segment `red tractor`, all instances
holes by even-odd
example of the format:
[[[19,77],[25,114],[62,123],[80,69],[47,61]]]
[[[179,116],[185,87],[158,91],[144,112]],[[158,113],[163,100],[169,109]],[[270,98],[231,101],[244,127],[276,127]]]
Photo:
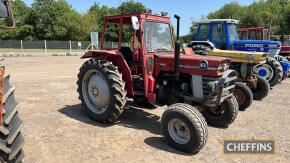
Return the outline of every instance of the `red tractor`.
[[[290,60],[290,35],[284,35],[284,37],[282,41],[283,41],[282,43],[282,47],[279,55],[280,55],[288,59],[289,62]],[[272,37],[269,39],[274,40],[276,41],[281,40],[281,37],[279,36],[270,36]]]
[[[185,152],[196,153],[205,145],[208,135],[207,126],[207,122],[219,126],[228,126],[236,119],[238,111],[238,105],[233,93],[237,77],[237,73],[233,70],[229,70],[230,60],[228,58],[181,54],[181,50],[179,40],[179,23],[180,17],[176,15],[177,23],[177,42],[174,44],[174,39],[173,28],[170,22],[170,17],[167,17],[165,13],[161,15],[155,15],[148,12],[144,13],[137,13],[125,14],[114,16],[107,16],[103,18],[103,29],[101,37],[101,50],[87,50],[81,58],[90,58],[81,66],[77,82],[79,95],[82,105],[88,115],[93,119],[102,123],[114,123],[122,113],[125,105],[128,98],[133,98],[136,103],[140,101],[163,105],[169,105],[167,110],[162,114],[162,126],[164,135],[171,145],[177,149]],[[114,48],[108,46],[107,41],[113,41],[118,40],[118,47]],[[116,32],[114,39],[112,32]]]
[[[15,86],[10,83],[10,75],[5,73],[5,66],[0,65],[0,95],[0,152],[0,162],[22,162],[24,155],[23,150],[22,152],[22,147],[24,143],[24,138],[21,133],[21,130],[23,126],[22,120],[19,117],[17,105],[18,104],[15,98],[14,91],[15,93]],[[7,0],[0,0],[0,22],[1,20],[0,28],[5,29],[9,29],[14,27],[15,25],[10,2]]]

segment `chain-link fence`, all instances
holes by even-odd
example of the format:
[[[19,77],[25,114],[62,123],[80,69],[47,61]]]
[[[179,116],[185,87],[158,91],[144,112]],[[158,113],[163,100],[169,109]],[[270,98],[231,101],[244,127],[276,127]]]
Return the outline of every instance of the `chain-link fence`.
[[[17,40],[1,41],[0,39],[0,56],[4,57],[7,56],[56,56],[67,55],[65,56],[74,55],[80,55],[88,48],[91,43],[90,41],[48,41],[44,40],[34,41],[27,41]],[[114,42],[105,42],[104,44],[106,48],[114,48],[118,47],[118,43]]]

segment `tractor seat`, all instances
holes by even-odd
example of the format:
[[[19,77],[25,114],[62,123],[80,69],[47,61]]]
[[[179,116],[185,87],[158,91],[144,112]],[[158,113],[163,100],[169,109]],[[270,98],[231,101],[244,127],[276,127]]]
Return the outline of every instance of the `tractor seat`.
[[[131,66],[142,66],[142,63],[138,62],[135,62],[133,58],[133,53],[130,47],[121,47],[120,51],[125,59],[128,65]]]
[[[130,47],[121,47],[120,51],[125,59],[128,65],[131,65],[133,62],[133,53]]]

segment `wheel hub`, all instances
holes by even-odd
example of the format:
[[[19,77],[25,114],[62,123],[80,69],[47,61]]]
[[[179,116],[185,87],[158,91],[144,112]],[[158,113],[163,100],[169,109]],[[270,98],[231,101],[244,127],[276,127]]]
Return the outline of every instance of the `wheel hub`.
[[[99,91],[97,87],[94,87],[92,91],[93,96],[97,97],[99,95]]]
[[[241,92],[243,91],[237,90],[234,91],[234,96],[235,96],[239,104],[241,104],[245,102],[245,95]]]
[[[182,121],[178,119],[173,119],[169,121],[168,126],[168,130],[170,135],[173,140],[180,144],[185,144],[189,142],[190,138],[190,131],[188,125]]]
[[[210,115],[211,114],[214,116],[218,117],[223,116],[223,115],[225,111],[225,110],[224,106],[225,107],[222,102],[221,104],[213,107],[208,111],[210,111]]]
[[[108,83],[106,79],[99,71],[95,70],[90,70],[84,75],[82,87],[83,95],[85,101],[89,109],[95,113],[100,114],[102,113],[108,108],[110,100],[110,89]]]
[[[268,81],[269,81],[273,78],[273,74],[274,72],[271,66],[267,65],[268,64],[264,64],[262,65],[256,65],[254,68],[254,72],[256,73],[261,77],[267,80]]]

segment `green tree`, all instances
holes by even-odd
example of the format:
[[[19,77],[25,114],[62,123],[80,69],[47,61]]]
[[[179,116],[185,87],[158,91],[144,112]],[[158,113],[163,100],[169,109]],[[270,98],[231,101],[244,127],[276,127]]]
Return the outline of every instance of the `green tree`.
[[[282,28],[281,28],[284,23],[286,28],[285,30],[286,32],[290,32],[289,27],[289,7],[289,0],[258,0],[260,1],[255,1],[255,2],[248,6],[242,6],[237,2],[233,2],[226,4],[221,8],[218,10],[213,12],[208,15],[208,18],[213,19],[230,18],[240,20],[240,27],[254,27],[258,26],[271,27],[271,31],[273,34],[277,34],[281,33]],[[283,7],[287,8],[286,9],[285,14],[281,14]],[[283,1],[286,3],[281,3]]]
[[[26,5],[23,1],[19,0],[14,0],[16,1],[12,1],[12,6],[14,15],[16,22],[16,27],[15,29],[7,30],[0,30],[0,39],[4,40],[15,39],[21,39],[25,40],[30,39],[28,40],[33,39],[33,27],[29,25],[29,17],[31,12],[31,8]]]
[[[31,17],[33,21],[32,24],[33,25],[35,34],[37,39],[55,40],[78,40],[83,37],[81,37],[83,31],[81,27],[82,25],[82,18],[80,14],[73,9],[71,5],[68,4],[66,0],[36,0],[32,5],[32,12]]]
[[[146,10],[146,8],[142,3],[133,1],[134,0],[128,0],[128,1],[121,3],[121,4],[118,8],[118,10],[122,13],[128,13],[141,12],[145,12]]]
[[[102,17],[110,15],[115,15],[119,13],[119,12],[116,8],[112,8],[105,6],[100,6],[99,4],[95,3],[94,3],[87,12],[83,16],[83,27],[84,27],[87,34],[87,39],[89,39],[90,35],[89,36],[90,32],[101,32],[103,27]]]
[[[246,7],[242,6],[236,1],[232,2],[228,4],[225,4],[222,8],[216,11],[209,14],[208,17],[209,19],[213,19],[217,18],[222,19],[241,19],[246,12]]]

